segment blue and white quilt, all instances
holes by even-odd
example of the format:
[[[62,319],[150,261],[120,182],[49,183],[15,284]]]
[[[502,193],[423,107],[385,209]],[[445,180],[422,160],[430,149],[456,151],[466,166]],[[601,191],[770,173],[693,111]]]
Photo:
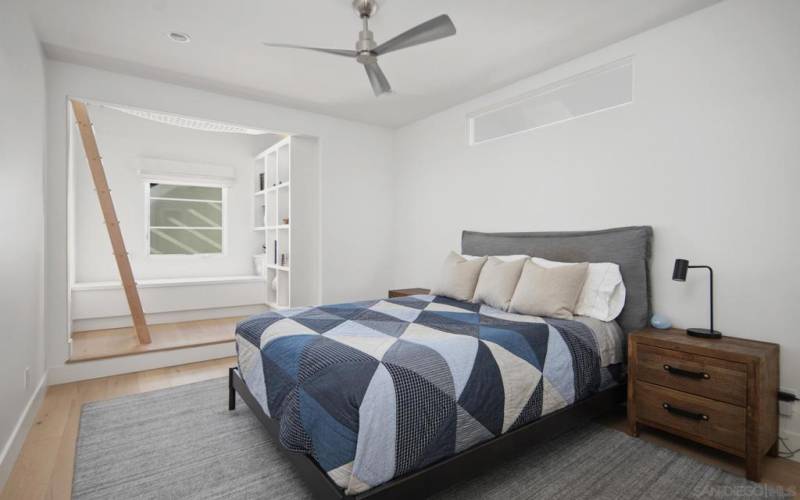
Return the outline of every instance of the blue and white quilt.
[[[422,295],[271,312],[241,321],[236,332],[240,374],[266,413],[280,422],[280,443],[289,450],[309,454],[348,495],[358,493],[433,463],[578,401],[608,385],[605,367],[618,360],[604,358],[603,350],[620,351],[622,340],[603,338],[588,323],[511,314],[480,304],[461,302],[438,296]]]

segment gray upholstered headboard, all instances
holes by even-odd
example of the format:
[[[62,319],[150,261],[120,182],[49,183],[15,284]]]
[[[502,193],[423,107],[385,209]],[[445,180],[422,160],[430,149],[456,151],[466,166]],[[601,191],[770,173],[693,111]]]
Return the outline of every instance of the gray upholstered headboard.
[[[613,262],[619,265],[626,289],[626,303],[617,321],[625,332],[647,326],[650,316],[649,263],[653,233],[652,226],[636,226],[595,231],[557,232],[483,233],[464,230],[462,237],[462,253],[470,255],[528,255],[565,262]]]

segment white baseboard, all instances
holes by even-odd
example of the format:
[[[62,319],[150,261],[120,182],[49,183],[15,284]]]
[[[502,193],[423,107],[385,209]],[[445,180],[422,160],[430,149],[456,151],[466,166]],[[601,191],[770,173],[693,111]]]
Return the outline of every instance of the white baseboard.
[[[177,311],[146,314],[146,320],[149,325],[168,323],[242,316],[248,316],[266,311],[268,307],[263,304],[230,307]],[[75,319],[72,322],[72,332],[124,328],[133,326],[130,314],[120,316],[112,316],[108,317]]]
[[[28,432],[32,426],[45,395],[48,384],[48,374],[45,373],[30,398],[23,412],[20,416],[8,440],[0,453],[0,491],[2,491],[7,481],[10,476]]]
[[[48,383],[52,385],[147,370],[228,357],[236,355],[235,341],[203,346],[184,348],[166,351],[159,351],[99,360],[71,363],[49,367],[48,372]]]

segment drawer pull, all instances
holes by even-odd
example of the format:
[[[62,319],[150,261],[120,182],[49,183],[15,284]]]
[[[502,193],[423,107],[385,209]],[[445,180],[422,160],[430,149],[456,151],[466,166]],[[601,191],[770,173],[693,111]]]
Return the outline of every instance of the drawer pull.
[[[705,372],[695,372],[682,369],[674,367],[668,364],[664,364],[663,368],[671,374],[695,379],[710,379],[710,375]]]
[[[682,409],[674,407],[665,402],[662,406],[665,410],[674,415],[680,416],[688,418],[695,420],[699,420],[708,421],[709,417],[705,414],[697,413]]]

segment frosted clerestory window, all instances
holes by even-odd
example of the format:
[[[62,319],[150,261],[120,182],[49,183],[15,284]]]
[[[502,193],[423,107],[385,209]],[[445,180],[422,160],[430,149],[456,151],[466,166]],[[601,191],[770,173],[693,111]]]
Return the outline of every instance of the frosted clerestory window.
[[[633,102],[633,61],[631,57],[555,83],[527,94],[468,115],[469,141],[471,145],[535,129]]]

